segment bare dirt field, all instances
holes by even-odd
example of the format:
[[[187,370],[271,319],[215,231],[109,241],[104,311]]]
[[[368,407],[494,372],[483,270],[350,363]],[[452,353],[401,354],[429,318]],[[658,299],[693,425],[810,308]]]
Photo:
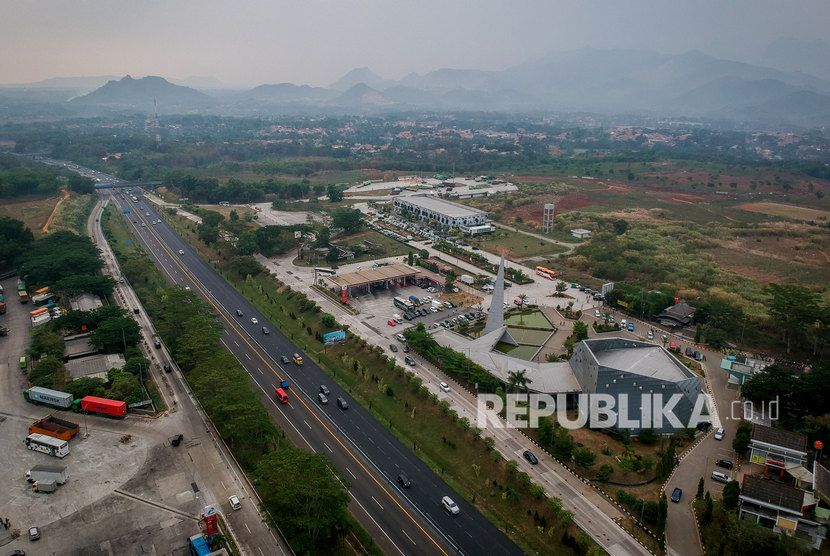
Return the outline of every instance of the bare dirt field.
[[[754,203],[746,203],[738,206],[737,208],[748,211],[789,218],[808,221],[813,220],[819,221],[826,220],[830,217],[830,211],[809,208],[780,203],[770,202],[756,202]]]
[[[46,223],[61,198],[57,196],[44,199],[13,201],[4,202],[0,207],[0,217],[8,217],[23,221],[25,226],[33,231],[37,236]]]

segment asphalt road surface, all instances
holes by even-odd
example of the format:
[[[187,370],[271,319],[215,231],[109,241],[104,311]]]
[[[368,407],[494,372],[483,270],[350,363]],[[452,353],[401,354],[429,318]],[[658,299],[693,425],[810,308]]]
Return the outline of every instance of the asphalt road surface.
[[[521,554],[521,550],[444,482],[333,381],[262,314],[257,311],[202,259],[163,221],[155,226],[151,221],[161,219],[145,201],[134,203],[115,193],[111,196],[119,210],[130,210],[127,219],[153,260],[172,282],[189,287],[215,307],[225,328],[223,339],[227,347],[249,372],[271,402],[269,409],[285,432],[299,446],[323,453],[334,462],[351,484],[352,512],[387,554],[433,554],[437,553],[492,554]],[[291,384],[288,404],[278,404],[273,394],[282,379]],[[460,507],[460,514],[451,517],[440,504],[443,495],[451,496]],[[278,363],[280,355],[292,355],[295,351],[304,355],[303,367]],[[331,389],[330,404],[321,405],[316,401],[321,383]],[[412,487],[404,491],[397,486],[396,477],[403,471],[412,483]],[[348,400],[349,409],[344,411],[334,402],[338,396]],[[262,325],[269,327],[270,335],[262,334]],[[236,315],[237,308],[243,312],[243,318]],[[251,317],[258,318],[258,325],[251,322]]]

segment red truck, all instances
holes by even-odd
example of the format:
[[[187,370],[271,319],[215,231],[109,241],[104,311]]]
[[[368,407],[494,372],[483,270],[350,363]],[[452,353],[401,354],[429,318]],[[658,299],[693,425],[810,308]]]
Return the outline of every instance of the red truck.
[[[79,425],[75,423],[67,421],[57,418],[52,415],[51,415],[33,423],[29,428],[29,434],[37,433],[54,437],[62,440],[69,441],[73,436],[79,432]]]
[[[81,401],[81,409],[83,412],[100,414],[118,418],[123,418],[127,412],[127,407],[126,402],[90,396],[86,396]]]

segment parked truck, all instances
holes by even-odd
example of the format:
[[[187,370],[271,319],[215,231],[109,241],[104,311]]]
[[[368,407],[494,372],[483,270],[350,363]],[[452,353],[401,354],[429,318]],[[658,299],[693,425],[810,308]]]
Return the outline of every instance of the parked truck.
[[[468,275],[464,274],[460,276],[460,281],[465,284],[469,285],[473,285],[475,282],[474,278]]]
[[[413,304],[416,307],[420,307],[421,303],[420,299],[416,296],[410,294],[409,299]]]
[[[65,483],[68,479],[68,474],[65,466],[40,465],[36,465],[28,470],[25,476],[27,481],[31,483],[43,480],[52,480],[61,485]]]
[[[25,291],[27,290],[18,290],[18,294],[19,302],[22,303],[26,303],[29,301],[29,297],[27,292]]]
[[[53,492],[57,489],[57,485],[56,481],[52,480],[38,480],[32,485],[32,489],[34,492],[49,493]]]
[[[6,313],[6,305],[4,296],[1,292],[0,295],[0,314],[2,314]]]
[[[44,403],[63,409],[68,409],[72,408],[74,399],[71,394],[41,387],[33,387],[24,391],[24,398],[31,403],[37,404]]]
[[[75,423],[67,421],[57,418],[52,415],[48,416],[30,425],[29,430],[30,434],[36,433],[43,434],[63,440],[70,440],[73,436],[79,432],[79,425]]]
[[[127,412],[126,402],[122,401],[114,400],[92,396],[87,396],[81,399],[81,411],[88,413],[92,413],[110,416],[117,418],[123,418]]]

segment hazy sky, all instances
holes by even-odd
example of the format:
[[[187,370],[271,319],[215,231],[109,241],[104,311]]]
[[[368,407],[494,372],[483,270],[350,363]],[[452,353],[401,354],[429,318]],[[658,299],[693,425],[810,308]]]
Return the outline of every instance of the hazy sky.
[[[738,60],[754,60],[769,43],[784,36],[812,40],[824,37],[830,18],[829,0],[282,0],[0,0],[0,83],[22,83],[57,77],[111,75],[141,77],[152,74],[167,77],[212,76],[227,84],[243,86],[283,82],[327,86],[353,68],[367,66],[383,77],[397,79],[411,72],[423,73],[441,68],[501,69],[551,52],[584,47],[649,49],[672,54],[696,49],[715,56]]]

